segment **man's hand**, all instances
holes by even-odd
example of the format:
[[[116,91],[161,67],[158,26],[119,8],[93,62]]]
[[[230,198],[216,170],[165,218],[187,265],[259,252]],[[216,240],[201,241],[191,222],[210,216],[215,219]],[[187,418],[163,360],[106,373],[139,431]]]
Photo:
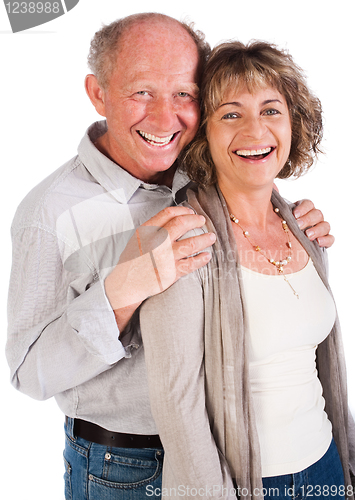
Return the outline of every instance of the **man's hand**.
[[[309,228],[304,232],[311,241],[317,239],[319,245],[322,247],[328,248],[332,246],[334,242],[334,236],[330,235],[330,224],[324,220],[324,216],[320,210],[315,209],[314,204],[309,200],[303,200],[296,202],[296,208],[292,211],[301,229]]]
[[[117,325],[121,331],[127,324],[133,313],[142,301],[165,290],[181,277],[205,265],[211,259],[211,253],[202,251],[214,243],[216,238],[214,234],[207,233],[180,240],[179,239],[189,231],[196,228],[202,227],[205,222],[204,217],[195,214],[191,209],[184,207],[168,207],[157,214],[137,229],[125,248],[115,268],[105,280],[105,288],[106,294],[115,313]]]

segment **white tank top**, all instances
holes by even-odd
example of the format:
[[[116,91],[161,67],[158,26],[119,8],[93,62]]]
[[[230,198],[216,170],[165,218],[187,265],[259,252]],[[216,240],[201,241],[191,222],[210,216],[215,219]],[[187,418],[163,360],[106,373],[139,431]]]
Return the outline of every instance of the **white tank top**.
[[[287,279],[298,294],[298,300],[282,276],[270,276],[258,273],[242,267],[242,274],[246,300],[246,313],[249,324],[250,336],[250,378],[261,450],[262,470],[263,477],[296,473],[310,466],[322,457],[329,447],[332,437],[331,424],[324,410],[325,403],[322,394],[322,387],[317,374],[315,359],[317,346],[325,339],[330,332],[334,323],[336,314],[334,302],[315,269],[310,258],[305,268],[298,272],[287,275]]]

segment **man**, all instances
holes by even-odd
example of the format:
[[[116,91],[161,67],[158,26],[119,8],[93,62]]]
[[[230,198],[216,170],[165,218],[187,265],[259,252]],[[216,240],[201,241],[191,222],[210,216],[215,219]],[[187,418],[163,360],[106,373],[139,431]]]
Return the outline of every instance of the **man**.
[[[176,206],[184,201],[188,181],[175,163],[180,152],[193,138],[199,125],[198,81],[208,49],[202,38],[174,19],[157,14],[142,14],[124,19],[102,29],[93,39],[89,60],[95,74],[86,77],[86,90],[96,109],[107,120],[91,126],[79,146],[78,155],[32,190],[19,207],[12,226],[13,264],[9,295],[9,332],[7,350],[13,385],[22,392],[41,400],[54,396],[66,417],[65,482],[66,498],[138,498],[160,494],[163,451],[150,410],[143,351],[135,320],[131,319],[141,302],[150,296],[161,292],[182,276],[206,264],[210,255],[202,250],[214,243],[214,235],[202,234],[181,239],[185,234],[203,226],[203,219],[184,206]],[[297,208],[301,226],[312,226],[320,214],[306,203]],[[326,235],[329,230],[327,223],[322,222],[313,228],[312,239]],[[329,235],[322,240],[327,247],[333,241]]]

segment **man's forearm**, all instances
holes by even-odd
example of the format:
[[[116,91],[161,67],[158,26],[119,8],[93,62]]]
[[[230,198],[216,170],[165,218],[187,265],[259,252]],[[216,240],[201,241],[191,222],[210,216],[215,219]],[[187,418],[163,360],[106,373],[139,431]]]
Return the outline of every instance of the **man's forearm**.
[[[97,282],[81,295],[67,305],[60,307],[51,314],[38,318],[35,323],[36,313],[27,310],[23,307],[15,307],[9,317],[9,330],[7,348],[7,356],[10,366],[12,383],[19,390],[36,399],[42,400],[81,384],[110,368],[113,364],[125,356],[125,350],[118,338],[119,332],[115,322],[114,315],[107,302],[101,283]],[[21,337],[21,344],[17,341]],[[43,295],[38,291],[39,296]]]

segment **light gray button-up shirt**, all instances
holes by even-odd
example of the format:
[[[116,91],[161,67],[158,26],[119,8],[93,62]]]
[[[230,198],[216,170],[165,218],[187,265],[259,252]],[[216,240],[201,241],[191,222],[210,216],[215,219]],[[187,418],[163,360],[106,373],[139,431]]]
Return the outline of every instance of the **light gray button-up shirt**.
[[[119,255],[135,228],[164,208],[184,201],[188,179],[178,170],[175,175],[172,188],[147,184],[132,176],[97,150],[93,143],[106,131],[106,121],[92,124],[80,144],[77,156],[61,167],[31,191],[18,207],[12,226],[13,258],[8,307],[9,326],[6,352],[11,371],[11,381],[16,388],[34,398],[42,400],[54,396],[59,406],[66,415],[90,421],[112,431],[142,434],[156,434],[156,428],[150,409],[144,355],[139,335],[132,329],[120,340],[113,312],[105,295],[103,281],[117,262]]]

